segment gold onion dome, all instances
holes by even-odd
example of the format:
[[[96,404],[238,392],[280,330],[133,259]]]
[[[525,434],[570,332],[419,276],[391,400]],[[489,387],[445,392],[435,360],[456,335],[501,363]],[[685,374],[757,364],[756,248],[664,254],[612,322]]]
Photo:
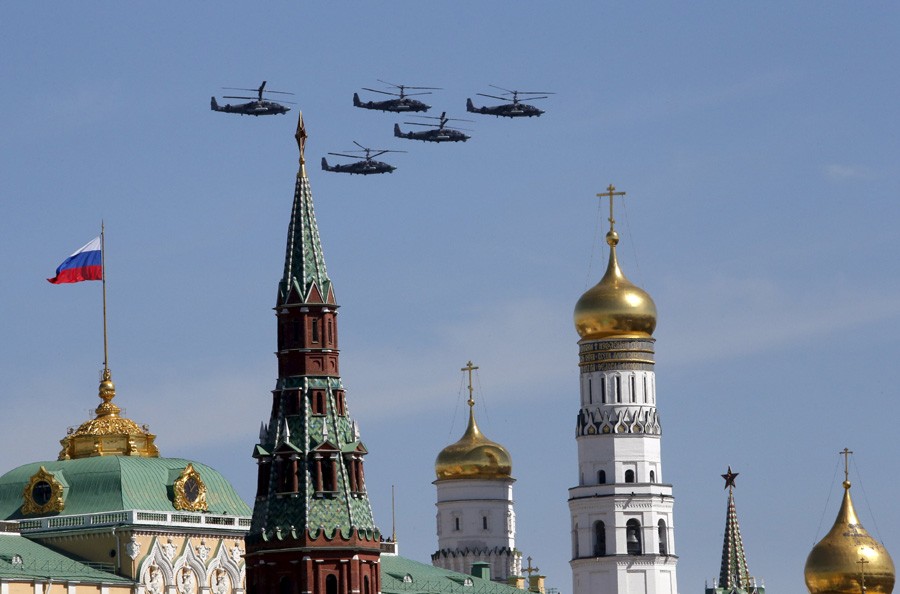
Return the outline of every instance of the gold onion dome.
[[[111,401],[116,394],[109,370],[105,368],[99,388],[99,396],[103,402],[95,409],[96,417],[84,423],[76,430],[69,433],[60,443],[64,447],[59,455],[58,460],[76,459],[94,456],[125,455],[151,457],[159,457],[159,452],[154,443],[156,436],[150,433],[146,426],[141,427],[132,420],[119,416],[121,409]]]
[[[444,448],[437,457],[435,464],[435,470],[438,480],[461,479],[508,479],[511,475],[512,462],[510,454],[503,446],[488,439],[482,434],[476,423],[473,409],[474,401],[469,400],[470,411],[467,429],[460,440]]]
[[[810,594],[853,594],[866,593],[891,594],[895,581],[895,569],[891,557],[880,543],[870,536],[860,523],[853,506],[849,491],[850,481],[843,482],[845,490],[841,507],[833,526],[826,536],[814,546],[807,559],[804,571],[805,582]]]
[[[619,266],[616,254],[616,246],[619,240],[618,233],[611,229],[605,237],[610,249],[608,268],[600,282],[582,295],[576,305],[574,315],[576,329],[583,340],[594,340],[615,337],[648,337],[652,335],[657,321],[657,310],[654,302],[647,292],[628,281]]]

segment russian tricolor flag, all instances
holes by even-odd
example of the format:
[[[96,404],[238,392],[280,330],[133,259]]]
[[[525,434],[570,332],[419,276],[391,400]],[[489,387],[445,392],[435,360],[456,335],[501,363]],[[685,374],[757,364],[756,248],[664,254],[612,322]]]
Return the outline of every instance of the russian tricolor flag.
[[[55,277],[47,280],[52,284],[70,283],[93,280],[102,280],[102,248],[101,237],[98,236],[70,256],[57,268]]]

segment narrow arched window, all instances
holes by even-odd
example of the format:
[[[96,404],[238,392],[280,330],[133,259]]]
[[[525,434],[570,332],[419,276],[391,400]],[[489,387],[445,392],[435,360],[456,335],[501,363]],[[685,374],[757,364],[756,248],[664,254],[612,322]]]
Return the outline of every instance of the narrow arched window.
[[[589,400],[589,404],[592,404],[592,382],[589,378],[588,383],[588,390]]]
[[[483,529],[486,530],[488,529],[488,520],[487,516],[483,516],[482,521],[483,519]]]
[[[634,375],[632,375],[631,378],[630,385],[631,383],[630,397],[630,401],[633,403],[637,402],[636,401],[636,379]]]
[[[600,470],[599,472],[598,470],[598,484],[605,484],[606,482],[606,475],[604,470]]]
[[[601,385],[600,383],[601,391],[601,399],[602,403],[606,404],[607,402],[606,389],[606,381],[605,377],[601,379]]]
[[[363,580],[363,594],[370,594],[370,582],[369,577],[370,576],[366,575]]]
[[[634,483],[635,481],[635,474],[633,470],[630,469],[625,471],[625,483]]]
[[[626,526],[626,545],[628,554],[639,555],[642,551],[642,546],[640,524],[637,519],[632,519],[627,521]]]
[[[459,517],[455,517],[457,518],[454,518],[455,522],[455,530],[460,530],[460,521]]]
[[[599,557],[606,556],[606,543],[605,524],[601,520],[594,523],[593,535],[594,543],[594,556]]]
[[[311,320],[311,343],[319,343],[319,320],[315,318]]]
[[[279,594],[292,594],[292,587],[290,578],[287,576],[285,576],[280,579],[279,584]]]
[[[333,574],[329,574],[326,578],[325,582],[326,588],[325,587],[326,594],[338,594],[338,582],[337,577]]]
[[[572,532],[572,543],[573,559],[579,559],[578,532],[578,526],[576,523]]]
[[[660,519],[658,525],[659,555],[668,555],[668,542],[666,525],[664,520]]]
[[[655,477],[655,473],[652,469],[649,474],[650,482],[650,483],[654,483],[656,482]]]
[[[616,386],[616,393],[617,403],[622,403],[622,395],[621,376],[616,376],[615,380]]]

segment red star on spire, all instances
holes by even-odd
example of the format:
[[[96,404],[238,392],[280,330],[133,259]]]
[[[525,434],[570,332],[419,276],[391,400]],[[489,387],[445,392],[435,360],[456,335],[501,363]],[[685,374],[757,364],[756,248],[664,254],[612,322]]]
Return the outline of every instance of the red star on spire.
[[[735,480],[739,473],[734,473],[729,465],[727,474],[720,475],[726,480],[725,488],[730,488],[728,487],[735,488]]]

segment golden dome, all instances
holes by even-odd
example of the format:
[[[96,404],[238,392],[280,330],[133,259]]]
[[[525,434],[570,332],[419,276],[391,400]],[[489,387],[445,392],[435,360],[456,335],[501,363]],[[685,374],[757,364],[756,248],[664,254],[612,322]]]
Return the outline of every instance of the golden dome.
[[[610,249],[610,256],[607,270],[600,282],[583,294],[576,304],[574,315],[576,329],[583,340],[593,340],[614,337],[648,337],[652,335],[657,321],[657,312],[655,304],[648,293],[630,282],[621,271],[617,262],[616,247],[619,239],[616,230],[610,230],[605,237]]]
[[[814,546],[807,559],[804,574],[806,585],[811,594],[858,594],[862,591],[868,593],[891,594],[895,580],[895,568],[890,556],[881,544],[869,535],[860,523],[853,506],[849,492],[850,482],[845,480],[843,484],[845,491],[839,513],[831,530],[819,543]]]
[[[475,421],[473,408],[474,402],[471,398],[468,402],[470,406],[468,427],[460,440],[444,448],[437,457],[435,464],[435,470],[438,480],[459,479],[509,479],[511,475],[512,461],[509,452],[502,446],[486,438],[480,431]]]
[[[134,421],[119,416],[121,409],[110,401],[117,395],[109,370],[105,368],[99,389],[99,396],[103,402],[95,409],[96,417],[84,423],[76,430],[70,433],[60,442],[63,448],[57,459],[62,460],[109,455],[132,455],[150,457],[158,457],[159,453],[154,443],[156,436],[150,433],[146,426],[140,427]]]

